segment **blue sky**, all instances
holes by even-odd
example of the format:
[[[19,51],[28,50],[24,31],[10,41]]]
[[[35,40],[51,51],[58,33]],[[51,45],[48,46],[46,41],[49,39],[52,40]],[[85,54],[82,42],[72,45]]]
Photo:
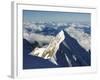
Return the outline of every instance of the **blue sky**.
[[[90,22],[91,20],[91,14],[89,13],[82,13],[68,12],[61,12],[47,11],[41,11],[27,10],[23,10],[23,19],[24,21],[37,22],[81,22],[92,23]]]

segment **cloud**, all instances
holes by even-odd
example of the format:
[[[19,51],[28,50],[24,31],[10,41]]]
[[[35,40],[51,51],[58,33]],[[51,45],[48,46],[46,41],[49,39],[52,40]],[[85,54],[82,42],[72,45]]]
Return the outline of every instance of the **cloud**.
[[[91,39],[90,35],[81,30],[81,31],[77,29],[74,27],[68,27],[70,28],[66,28],[65,30],[71,37],[75,38],[82,47],[87,51],[91,50],[90,49],[90,43],[91,45],[90,41]]]
[[[40,43],[49,43],[54,36],[50,36],[46,35],[46,36],[41,34],[33,33],[27,33],[27,32],[23,34],[24,38],[25,39],[29,41],[30,43],[34,43],[34,41],[36,41]]]
[[[41,24],[31,23],[24,23],[23,28],[24,26],[24,30],[26,30],[30,32],[41,31],[45,28],[45,25]]]
[[[82,47],[88,51],[90,48],[90,38],[91,40],[90,34],[85,33],[84,28],[85,26],[85,28],[89,28],[90,26],[85,24],[77,23],[68,23],[70,24],[66,23],[53,23],[55,22],[51,23],[39,23],[31,22],[33,23],[28,22],[30,23],[24,23],[24,32],[23,30],[24,33],[23,34],[25,39],[29,41],[30,43],[34,43],[34,41],[40,42],[39,43],[40,45],[44,43],[49,43],[50,41],[54,36],[48,35],[43,35],[42,32],[45,27],[48,27],[53,28],[57,30],[59,28],[63,29],[62,28],[62,26],[68,26],[69,24],[69,27],[63,27],[66,32],[71,36],[77,40]],[[39,33],[35,33],[36,31],[40,31],[40,35]]]

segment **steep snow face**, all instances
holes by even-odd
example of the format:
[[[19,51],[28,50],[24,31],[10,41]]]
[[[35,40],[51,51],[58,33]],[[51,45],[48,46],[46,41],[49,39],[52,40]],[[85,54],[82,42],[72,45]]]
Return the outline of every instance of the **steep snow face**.
[[[61,31],[56,35],[56,37],[52,39],[48,46],[44,52],[43,57],[47,55],[49,56],[47,57],[50,58],[54,55],[56,55],[56,53],[59,48],[60,43],[63,42],[64,38],[65,39],[64,33],[65,32]],[[48,54],[49,54],[50,55],[48,55]]]
[[[42,55],[44,51],[46,48],[40,48],[36,47],[30,54],[34,56],[42,57]]]
[[[39,48],[37,47],[30,53],[31,55],[41,57],[45,59],[48,59],[52,62],[57,65],[56,60],[56,53],[59,48],[60,43],[63,42],[64,38],[65,39],[64,33],[65,32],[61,31],[56,35],[57,36],[53,38],[50,42],[48,46],[46,47]]]
[[[91,50],[90,49],[90,35],[81,30],[81,31],[77,29],[73,26],[69,26],[71,27],[65,29],[65,30],[71,37],[75,38],[82,47],[87,51]]]

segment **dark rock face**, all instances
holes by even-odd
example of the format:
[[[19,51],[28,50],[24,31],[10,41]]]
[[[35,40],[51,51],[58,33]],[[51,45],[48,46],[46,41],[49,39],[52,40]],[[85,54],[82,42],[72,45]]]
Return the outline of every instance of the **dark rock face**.
[[[68,62],[65,58],[65,54],[66,54],[71,63],[71,67],[72,66],[90,66],[91,64],[91,53],[87,52],[84,48],[82,48],[76,40],[70,36],[64,31],[65,37],[64,43],[63,43],[62,42],[59,49],[57,53],[57,61],[60,65],[64,66],[70,66],[70,65],[68,65]],[[64,44],[65,43],[66,44],[67,44],[69,48],[67,48]]]
[[[35,42],[32,44],[27,41],[28,40],[23,39],[23,69],[27,69],[42,68],[47,68],[62,67],[68,67],[83,66],[90,66],[91,64],[91,54],[90,50],[88,53],[84,48],[81,47],[77,41],[68,34],[66,34],[68,33],[64,31],[65,36],[65,40],[60,44],[59,49],[56,54],[57,61],[55,61],[59,64],[57,65],[54,64],[48,60],[38,57],[29,55],[29,54],[38,44],[39,43]],[[65,46],[67,45],[68,47]],[[67,55],[67,59],[66,57]]]

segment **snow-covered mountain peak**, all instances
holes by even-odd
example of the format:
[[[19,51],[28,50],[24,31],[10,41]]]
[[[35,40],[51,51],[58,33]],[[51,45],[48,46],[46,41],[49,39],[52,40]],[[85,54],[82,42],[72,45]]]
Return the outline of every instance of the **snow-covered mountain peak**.
[[[56,64],[56,56],[55,58],[56,53],[59,48],[60,43],[63,42],[64,38],[65,39],[64,33],[65,32],[61,31],[56,35],[57,36],[52,39],[47,47],[42,47],[40,48],[36,47],[31,53],[31,55],[40,57],[46,59],[50,59],[50,61]]]

